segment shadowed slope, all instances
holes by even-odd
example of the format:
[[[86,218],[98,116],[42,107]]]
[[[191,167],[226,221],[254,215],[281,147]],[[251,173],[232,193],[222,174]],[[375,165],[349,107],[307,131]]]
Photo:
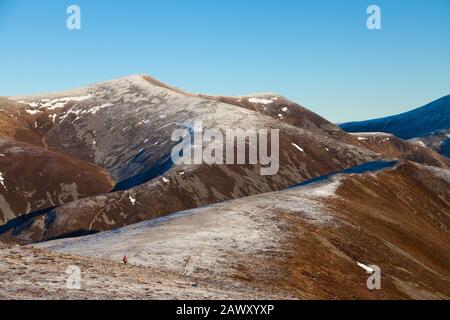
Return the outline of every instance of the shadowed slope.
[[[352,122],[341,124],[340,127],[347,132],[381,132],[390,133],[400,138],[408,140],[413,139],[448,157],[448,152],[447,147],[450,134],[450,94],[426,105],[408,112],[393,116],[378,119],[356,122]]]

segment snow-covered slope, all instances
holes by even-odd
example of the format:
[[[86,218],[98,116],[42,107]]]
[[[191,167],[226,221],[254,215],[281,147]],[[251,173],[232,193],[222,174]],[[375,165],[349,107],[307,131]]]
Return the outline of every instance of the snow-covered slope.
[[[364,172],[356,174],[340,174],[296,188],[239,199],[198,209],[191,210],[106,232],[79,238],[64,239],[41,243],[34,246],[61,252],[106,259],[118,262],[126,255],[130,264],[193,277],[203,286],[220,282],[241,287],[252,286],[278,295],[284,291],[285,297],[325,299],[338,298],[450,298],[450,239],[448,231],[450,227],[450,190],[447,180],[437,177],[448,175],[449,171],[441,169],[423,170],[421,166],[405,163],[380,171]],[[365,285],[367,276],[361,265],[377,264],[383,272],[383,290],[367,291]],[[416,238],[418,234],[427,234],[423,239]]]
[[[49,201],[28,210],[26,201],[14,214],[17,218],[0,227],[1,239],[29,242],[93,233],[124,226],[175,212],[257,194],[285,189],[309,179],[336,172],[376,160],[397,158],[411,160],[435,166],[448,167],[449,163],[424,148],[388,140],[381,143],[364,141],[341,130],[333,124],[309,110],[276,94],[259,94],[237,97],[212,96],[188,93],[164,84],[147,76],[135,75],[61,93],[24,97],[3,98],[0,116],[0,136],[14,143],[20,143],[62,154],[79,161],[89,162],[110,175],[116,183],[112,192],[105,191],[86,193],[65,203]],[[170,155],[175,142],[171,141],[172,132],[178,128],[192,126],[194,121],[201,121],[204,128],[214,128],[223,132],[227,129],[278,129],[280,133],[279,146],[279,170],[274,176],[261,176],[261,165],[173,165]],[[6,194],[0,208],[1,215],[12,215],[6,211],[17,198]],[[0,168],[4,183],[11,183],[11,173]],[[45,188],[38,179],[30,182],[35,189]],[[17,185],[17,193],[29,192]],[[55,197],[67,198],[55,191]],[[29,152],[31,159],[36,154]]]
[[[226,292],[228,288],[254,288],[264,296],[291,296],[299,298],[448,298],[450,253],[448,231],[450,227],[449,160],[423,146],[420,141],[405,141],[386,133],[349,134],[311,111],[276,94],[259,94],[237,97],[213,96],[188,93],[164,84],[147,76],[135,75],[61,93],[24,97],[0,98],[0,223],[0,240],[20,243],[32,243],[63,238],[40,246],[91,256],[90,262],[100,257],[120,262],[123,255],[128,255],[131,263],[163,270],[163,275],[178,273],[204,282],[204,287],[221,285],[220,292]],[[175,128],[188,127],[195,121],[202,121],[204,129],[279,129],[279,170],[274,176],[261,176],[260,165],[174,165],[169,158],[174,145],[170,137]],[[370,294],[365,288],[366,274],[358,265],[380,264],[387,280],[383,290]],[[88,234],[85,238],[68,239]]]
[[[46,205],[50,210],[31,214],[0,228],[0,232],[26,241],[46,239],[105,230],[134,223],[169,213],[254,194],[283,189],[307,179],[354,166],[369,161],[380,159],[381,155],[362,146],[354,139],[326,120],[286,99],[276,95],[229,98],[228,103],[220,98],[187,93],[164,84],[147,76],[135,75],[61,93],[3,99],[5,125],[0,127],[0,132],[10,140],[45,148],[84,161],[90,162],[106,170],[116,182],[113,193],[100,192],[91,197],[78,200],[62,206],[58,203]],[[194,121],[201,121],[204,128],[215,128],[223,132],[227,129],[280,129],[280,169],[275,176],[261,176],[259,165],[203,165],[177,166],[172,163],[170,155],[175,143],[170,140],[174,129],[192,125]],[[12,117],[18,122],[6,126],[7,119]],[[261,105],[272,112],[265,113],[257,111]],[[273,116],[274,112],[282,112],[286,117]],[[292,145],[302,146],[302,153]],[[238,100],[246,106],[237,104]]]

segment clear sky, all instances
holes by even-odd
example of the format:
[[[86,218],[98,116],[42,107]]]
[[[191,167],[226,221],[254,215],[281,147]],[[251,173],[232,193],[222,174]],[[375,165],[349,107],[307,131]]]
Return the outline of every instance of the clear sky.
[[[450,93],[450,0],[303,0],[70,0],[0,0],[0,95],[13,95],[57,91],[136,73],[146,73],[164,82],[194,92],[234,95],[258,92],[277,92],[305,106],[334,122],[365,119],[402,112],[421,105]],[[382,30],[368,30],[366,26],[366,9],[371,4],[379,5],[382,13]],[[80,5],[82,29],[78,31],[66,29],[66,8],[72,4]]]

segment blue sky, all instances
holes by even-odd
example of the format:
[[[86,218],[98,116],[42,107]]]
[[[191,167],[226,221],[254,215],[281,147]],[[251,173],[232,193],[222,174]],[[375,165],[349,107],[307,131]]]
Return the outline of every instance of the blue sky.
[[[115,1],[99,0],[0,0],[0,95],[18,95],[61,90],[136,73],[146,73],[164,82],[194,92],[235,95],[256,92],[277,92],[307,107],[334,122],[363,119],[398,113],[419,106],[450,93],[450,0],[391,0],[387,1],[339,0],[144,0]],[[66,29],[66,8],[72,4],[80,5],[82,15],[82,28],[79,32]],[[366,9],[371,4],[379,5],[382,13],[382,30],[368,30],[366,26]]]

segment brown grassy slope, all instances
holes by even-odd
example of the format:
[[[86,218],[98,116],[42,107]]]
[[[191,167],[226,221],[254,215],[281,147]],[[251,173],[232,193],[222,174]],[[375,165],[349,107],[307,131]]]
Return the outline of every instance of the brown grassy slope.
[[[406,163],[396,168],[375,174],[355,175],[342,179],[342,184],[337,190],[337,197],[329,200],[327,204],[336,221],[335,225],[312,227],[303,223],[295,213],[279,212],[284,218],[290,221],[286,231],[293,236],[286,246],[286,254],[277,256],[269,260],[280,276],[266,281],[274,281],[282,288],[290,288],[300,296],[306,293],[328,299],[342,298],[385,299],[448,299],[450,295],[450,190],[448,182],[438,179],[429,172],[419,169],[414,164]],[[382,290],[369,292],[364,286],[367,276],[364,271],[356,265],[356,260],[367,265],[374,264],[382,269]]]
[[[253,286],[244,287],[218,281],[206,283],[199,281],[195,277],[179,275],[175,273],[149,268],[130,265],[125,266],[119,261],[114,262],[98,259],[58,253],[33,248],[13,247],[0,244],[0,300],[5,299],[21,300],[26,299],[49,299],[54,300],[68,299],[83,300],[88,299],[92,300],[103,299],[111,300],[122,299],[128,300],[159,299],[258,299],[280,299],[284,296],[264,292]],[[80,268],[81,274],[81,290],[67,289],[68,274],[66,272],[69,266],[76,266]]]
[[[113,231],[76,239],[66,239],[40,244],[41,247],[118,261],[123,254],[128,254],[131,262],[182,274],[190,274],[203,283],[214,283],[218,281],[242,287],[255,286],[263,292],[303,299],[450,299],[450,214],[448,181],[438,178],[427,168],[406,162],[394,168],[379,172],[356,175],[341,175],[333,178],[332,182],[322,182],[318,184],[239,199],[200,209],[156,224],[146,223]],[[381,290],[369,291],[366,286],[368,275],[356,262],[379,265],[382,273]]]
[[[392,157],[412,161],[418,163],[430,165],[443,168],[450,168],[450,159],[441,155],[429,148],[416,143],[403,140],[392,135],[373,133],[375,134],[352,134],[353,137],[358,139],[360,145],[374,151],[382,154],[387,157]]]
[[[283,97],[268,94],[261,97],[266,100],[275,99],[269,104],[249,102],[250,96],[244,97],[208,96],[203,94],[202,97],[215,100],[251,110],[266,115],[293,126],[310,130],[319,130],[337,139],[342,142],[369,149],[378,153],[385,157],[394,157],[399,159],[413,161],[419,163],[446,168],[450,168],[450,160],[427,147],[403,140],[392,135],[380,134],[348,134],[335,125],[313,112],[302,106]]]
[[[5,140],[0,138],[0,153],[4,156],[0,156],[0,170],[3,176],[3,183],[0,187],[0,222],[6,222],[18,216],[39,210],[64,204],[91,195],[108,192],[114,187],[114,181],[106,171],[91,163],[72,158],[66,155],[28,144]]]

